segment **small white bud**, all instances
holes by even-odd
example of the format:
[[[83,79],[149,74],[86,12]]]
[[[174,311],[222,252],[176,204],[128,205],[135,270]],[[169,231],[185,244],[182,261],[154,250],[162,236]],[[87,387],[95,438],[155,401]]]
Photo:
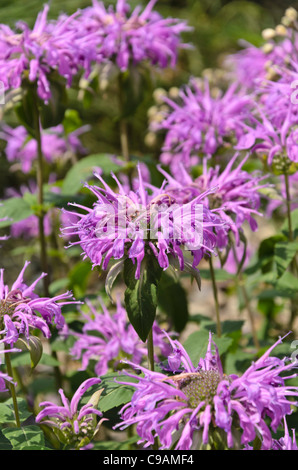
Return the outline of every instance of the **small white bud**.
[[[263,52],[266,54],[272,52],[273,48],[274,48],[273,44],[267,43],[262,47]]]
[[[275,30],[277,35],[280,36],[287,36],[288,29],[287,31],[287,29],[284,25],[280,24],[276,26]]]
[[[288,7],[290,8],[287,8],[285,12],[285,16],[291,21],[295,21],[297,20],[297,16],[298,16],[297,10],[292,7]]]
[[[164,102],[163,99],[167,94],[166,90],[165,90],[162,88],[157,88],[153,93],[153,97],[156,103],[158,104],[162,104]]]
[[[273,39],[276,35],[276,31],[272,28],[267,28],[262,31],[262,36],[264,40],[268,40]]]

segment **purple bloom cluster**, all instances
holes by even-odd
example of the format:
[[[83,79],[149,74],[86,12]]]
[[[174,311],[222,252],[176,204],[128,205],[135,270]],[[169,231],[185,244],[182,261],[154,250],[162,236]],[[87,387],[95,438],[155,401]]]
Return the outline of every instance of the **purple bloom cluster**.
[[[168,195],[163,185],[159,188],[144,184],[141,173],[139,168],[139,184],[137,190],[127,192],[114,175],[118,187],[118,193],[114,192],[105,182],[100,175],[96,175],[104,187],[88,186],[97,199],[92,208],[82,207],[74,203],[88,214],[74,212],[79,221],[63,229],[63,234],[70,236],[78,235],[79,241],[70,242],[70,246],[80,244],[84,251],[84,258],[88,257],[92,262],[94,266],[101,266],[105,271],[111,259],[122,260],[128,258],[137,263],[135,277],[139,279],[141,263],[146,253],[150,253],[155,256],[162,269],[167,269],[170,264],[170,258],[178,259],[180,270],[184,270],[187,263],[186,253],[190,253],[192,257],[192,267],[196,268],[205,253],[213,253],[216,246],[216,236],[213,229],[224,224],[218,216],[201,203],[207,193],[201,194],[186,204],[176,203],[175,199]]]
[[[262,174],[244,171],[243,167],[249,158],[249,154],[236,165],[237,159],[239,160],[239,155],[237,152],[230,160],[222,171],[219,165],[212,167],[208,167],[208,157],[203,158],[202,173],[199,177],[193,179],[180,162],[179,167],[179,176],[174,178],[169,174],[160,168],[167,181],[165,188],[166,193],[177,200],[183,203],[190,201],[202,194],[206,195],[202,200],[208,209],[212,210],[225,222],[224,226],[216,228],[217,240],[216,244],[219,249],[223,249],[229,245],[230,241],[229,232],[233,233],[235,240],[235,245],[239,248],[240,240],[240,234],[243,230],[243,224],[247,220],[252,231],[256,230],[258,226],[255,216],[263,216],[260,211],[261,201],[261,195],[260,190],[269,185],[260,183],[266,177]],[[213,192],[208,192],[208,188],[213,188]]]
[[[124,406],[120,412],[123,422],[115,427],[122,429],[133,424],[137,424],[137,432],[140,437],[140,442],[146,447],[153,445],[154,439],[158,438],[163,449],[192,450],[202,448],[208,445],[220,445],[224,448],[238,448],[249,445],[259,436],[263,450],[270,450],[273,445],[271,430],[275,432],[285,416],[291,414],[293,406],[297,405],[298,388],[294,386],[286,385],[287,380],[298,374],[286,375],[297,366],[292,362],[286,365],[286,360],[270,356],[271,351],[283,340],[281,338],[271,347],[239,377],[235,375],[224,375],[218,351],[210,333],[209,342],[205,358],[200,360],[198,366],[194,366],[182,345],[177,341],[170,340],[173,350],[169,364],[173,371],[180,373],[170,376],[157,372],[152,372],[143,367],[129,363],[129,365],[141,371],[141,376],[126,371],[126,375],[135,379],[137,383],[130,383],[136,390],[130,403]],[[223,434],[219,442],[215,442],[219,429]]]
[[[104,3],[93,0],[93,5],[83,10],[80,19],[83,28],[97,37],[97,62],[114,62],[121,71],[126,71],[130,65],[136,65],[141,62],[148,62],[153,65],[163,68],[176,65],[179,48],[187,46],[181,42],[180,34],[191,29],[183,21],[170,18],[164,18],[157,12],[152,10],[158,0],[150,0],[144,9],[138,6],[131,12],[129,3],[125,0],[118,0],[114,9],[112,5],[106,9]]]
[[[73,76],[77,74],[80,68],[85,62],[85,55],[82,56],[83,50],[73,28],[69,28],[69,23],[74,19],[71,17],[61,17],[56,21],[50,22],[47,18],[49,6],[45,5],[42,11],[40,12],[32,29],[28,25],[23,22],[18,22],[14,30],[4,24],[0,25],[0,75],[3,81],[5,89],[15,89],[20,87],[25,77],[31,82],[36,82],[39,97],[45,101],[49,101],[51,94],[50,75],[55,72],[64,77],[68,86],[72,83]]]
[[[61,309],[64,305],[76,303],[73,299],[72,293],[68,292],[56,296],[52,298],[43,297],[39,297],[34,291],[38,282],[47,274],[41,274],[31,285],[27,286],[23,280],[24,273],[30,262],[26,262],[18,277],[10,288],[4,282],[4,270],[0,269],[0,343],[4,343],[12,347],[16,342],[20,335],[24,335],[29,340],[31,329],[39,329],[47,339],[51,336],[50,326],[55,325],[58,330],[64,328],[65,322]]]
[[[191,79],[189,84],[180,90],[178,99],[174,101],[165,96],[164,101],[169,107],[169,111],[164,111],[164,117],[151,123],[150,127],[153,132],[165,130],[165,137],[160,159],[162,163],[170,165],[171,170],[175,175],[179,173],[179,162],[189,169],[201,156],[214,156],[220,147],[231,148],[232,144],[238,141],[244,132],[241,123],[250,117],[251,98],[247,95],[233,83],[224,94],[220,93],[215,98],[212,94],[207,79],[202,87],[198,85],[195,79]]]
[[[90,378],[83,382],[72,397],[71,402],[67,399],[62,389],[59,390],[62,402],[62,406],[48,401],[41,402],[39,406],[44,408],[36,417],[36,422],[48,425],[57,433],[59,439],[66,445],[77,450],[82,449],[87,446],[97,433],[101,424],[106,419],[102,418],[98,423],[96,417],[101,417],[102,413],[96,408],[97,403],[93,403],[92,399],[86,404],[79,409],[80,402],[86,391],[92,386],[100,384],[101,380],[98,378]],[[94,401],[98,402],[98,399]]]
[[[89,76],[93,64],[98,63],[115,62],[121,71],[126,70],[130,63],[136,64],[142,61],[147,61],[160,67],[175,66],[177,59],[178,48],[183,47],[180,36],[182,32],[190,30],[185,22],[174,19],[164,19],[156,12],[152,11],[157,0],[151,0],[143,11],[138,7],[129,15],[130,5],[124,0],[118,0],[115,9],[110,7],[107,11],[102,2],[93,1],[93,5],[77,12],[70,16],[61,14],[57,20],[53,21],[48,20],[49,5],[45,5],[43,9],[39,14],[32,29],[23,22],[18,22],[14,30],[4,24],[0,24],[0,73],[6,90],[19,88],[26,77],[31,83],[36,82],[39,97],[46,102],[51,98],[51,76],[56,73],[65,79],[67,86],[71,86],[74,77],[83,69],[85,78]]]
[[[111,314],[101,299],[98,300],[101,306],[102,312],[98,312],[95,306],[87,299],[86,303],[90,309],[88,315],[81,310],[81,314],[85,322],[81,333],[74,333],[76,341],[70,352],[75,359],[82,361],[82,370],[86,370],[90,366],[90,362],[95,361],[94,371],[96,375],[100,376],[106,374],[109,369],[116,370],[122,366],[121,361],[124,358],[131,359],[134,363],[141,364],[147,355],[147,347],[140,339],[132,326],[128,321],[126,310],[122,306],[120,300],[118,299],[115,313]],[[165,358],[168,354],[170,349],[168,344],[165,340],[163,333],[156,322],[153,323],[153,341],[156,348],[160,350],[160,354]],[[155,360],[158,361],[158,356],[155,354]]]

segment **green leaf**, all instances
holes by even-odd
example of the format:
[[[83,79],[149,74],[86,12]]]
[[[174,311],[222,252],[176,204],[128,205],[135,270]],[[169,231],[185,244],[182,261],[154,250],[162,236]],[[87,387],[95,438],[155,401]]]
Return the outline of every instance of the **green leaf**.
[[[116,373],[108,374],[101,377],[100,387],[104,389],[100,397],[98,406],[99,410],[104,413],[116,407],[122,406],[130,401],[133,394],[135,390],[135,387],[127,385],[116,383],[121,381],[126,382],[136,382],[133,378],[123,375]]]
[[[20,450],[24,449],[28,450],[32,449],[36,450],[41,448],[45,448],[44,436],[39,426],[33,425],[30,425],[19,428],[7,428],[2,430],[3,434],[10,442],[14,450]]]
[[[203,330],[196,331],[191,334],[183,344],[183,345],[191,359],[193,364],[196,366],[201,358],[204,358],[206,354],[209,340],[209,332],[205,329],[201,329]],[[215,335],[213,335],[213,339],[218,348],[219,354],[221,355],[227,351],[233,342],[233,339],[227,336],[218,337]]]
[[[15,420],[14,407],[12,399],[10,399],[3,403],[0,403],[0,423],[11,424],[15,424]],[[28,408],[27,404],[25,400],[21,398],[17,398],[17,401],[20,418],[21,422],[25,421],[25,420],[31,416],[31,414],[28,410]]]
[[[67,109],[65,112],[63,122],[63,126],[66,133],[67,134],[74,132],[77,129],[82,126],[82,121],[77,110],[73,109]]]
[[[277,269],[278,277],[282,276],[283,274],[289,266],[294,257],[297,253],[298,249],[298,242],[278,242],[274,247],[274,257],[276,264]]]
[[[16,222],[23,220],[33,215],[33,211],[30,206],[23,198],[14,197],[8,199],[1,202],[0,207],[0,219],[5,218],[8,219],[0,223],[0,227],[6,227],[11,225]]]
[[[124,265],[124,280],[127,287],[125,294],[125,304],[129,320],[142,341],[145,342],[151,329],[155,319],[157,304],[157,287],[161,276],[162,270],[154,256],[145,255],[140,268],[140,275],[139,279],[135,279],[136,268],[131,259],[126,259]]]
[[[121,167],[112,161],[111,156],[104,154],[95,154],[83,158],[73,165],[69,171],[64,179],[62,187],[62,193],[68,195],[73,195],[77,193],[81,188],[83,183],[91,177],[92,177],[93,173],[96,168],[100,168],[102,170],[103,174],[108,175],[112,172],[118,171]]]
[[[260,244],[258,251],[258,256],[260,263],[260,268],[263,274],[272,271],[274,264],[274,252],[276,244],[286,242],[286,237],[282,234],[277,234],[275,235],[263,240]]]
[[[160,280],[158,292],[157,294],[159,307],[166,313],[173,323],[173,327],[176,332],[181,332],[185,327],[189,317],[187,297],[186,293],[181,284],[172,277],[167,274],[163,272]]]
[[[30,335],[29,339],[25,338],[24,336],[20,335],[15,345],[18,348],[29,351],[30,356],[31,360],[31,368],[35,368],[39,362],[42,356],[43,351],[43,347],[41,341],[38,337]]]
[[[291,215],[292,229],[294,238],[295,240],[298,236],[298,209],[296,209],[291,211]],[[283,225],[281,229],[282,233],[283,232],[287,239],[289,239],[288,220],[286,220]]]
[[[110,299],[113,304],[114,302],[111,293],[112,288],[115,281],[118,276],[123,269],[124,267],[124,259],[122,259],[114,264],[110,269],[107,274],[105,284],[105,288],[106,292]]]
[[[21,366],[30,365],[31,363],[31,358],[29,353],[27,352],[22,352],[20,353],[16,353],[12,356],[11,361],[13,367],[17,367]],[[54,358],[50,355],[44,352],[40,360],[40,364],[46,365],[49,366],[57,366],[61,363]]]

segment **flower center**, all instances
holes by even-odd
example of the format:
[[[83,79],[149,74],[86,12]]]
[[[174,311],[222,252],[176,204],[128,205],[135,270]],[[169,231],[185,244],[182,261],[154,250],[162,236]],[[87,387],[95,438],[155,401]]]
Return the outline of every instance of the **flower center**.
[[[178,384],[178,388],[184,392],[188,399],[189,404],[192,408],[196,408],[203,400],[207,404],[212,404],[213,398],[216,394],[218,385],[221,379],[220,375],[217,371],[213,370],[209,370],[207,371],[201,371],[183,378]]]
[[[30,298],[23,297],[22,292],[19,290],[14,290],[9,293],[5,299],[1,300],[0,301],[0,318],[1,318],[5,315],[12,315],[19,304],[28,303],[30,300]]]

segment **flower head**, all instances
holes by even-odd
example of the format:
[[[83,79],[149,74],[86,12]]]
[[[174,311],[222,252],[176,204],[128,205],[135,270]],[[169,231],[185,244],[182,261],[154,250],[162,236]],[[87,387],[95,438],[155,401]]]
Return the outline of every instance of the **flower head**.
[[[180,91],[179,98],[175,101],[165,97],[163,102],[168,105],[169,109],[160,113],[161,117],[157,121],[153,120],[150,126],[152,131],[165,131],[165,137],[161,157],[161,162],[169,165],[173,173],[180,173],[176,163],[181,162],[188,170],[193,163],[195,157],[197,162],[202,155],[213,156],[220,147],[231,147],[243,134],[241,123],[249,114],[252,100],[234,85],[230,86],[226,92],[213,96],[207,79],[204,83],[203,88],[198,85],[195,79],[191,79],[190,83]]]
[[[281,438],[277,440],[274,440],[272,447],[273,450],[298,450],[298,447],[296,442],[295,429],[292,429],[292,437],[290,436],[288,426],[285,418],[284,421],[284,437]]]
[[[47,102],[51,97],[50,75],[56,73],[65,78],[66,84],[70,86],[73,78],[82,66],[86,66],[87,57],[83,48],[84,42],[77,36],[75,28],[69,26],[78,13],[69,17],[63,15],[56,21],[47,20],[49,6],[45,5],[43,9],[38,15],[32,30],[25,22],[19,22],[14,30],[4,24],[0,25],[0,75],[3,81],[5,89],[15,89],[20,87],[24,79],[28,78],[29,82],[37,84],[37,91],[40,98]],[[87,40],[88,33],[85,31],[85,40]],[[88,50],[93,50],[91,45]]]
[[[101,299],[99,299],[102,311],[101,313],[87,298],[86,303],[89,308],[88,315],[81,311],[82,317],[86,320],[81,333],[73,333],[76,340],[70,352],[73,357],[82,361],[82,371],[91,366],[90,362],[95,361],[94,372],[99,376],[106,374],[109,368],[116,370],[122,367],[121,360],[125,358],[130,359],[135,363],[140,364],[147,355],[147,347],[139,338],[133,327],[128,321],[126,310],[122,307],[121,302],[117,298],[116,312],[111,314]],[[153,338],[155,347],[159,349],[162,356],[165,357],[169,354],[169,346],[165,339],[163,333],[155,321],[153,327]],[[157,354],[154,360],[158,360]]]
[[[107,61],[114,62],[121,71],[127,70],[131,64],[135,65],[141,62],[147,61],[151,64],[164,68],[168,66],[174,67],[176,63],[179,49],[187,46],[182,43],[180,36],[182,32],[191,30],[184,21],[170,18],[164,18],[157,12],[152,9],[158,0],[150,0],[144,10],[139,5],[130,13],[130,6],[126,0],[118,0],[114,9],[111,5],[106,9],[103,2],[93,1],[93,5],[83,10],[79,21],[85,29],[97,37],[97,61],[101,63]]]
[[[102,382],[99,378],[90,378],[83,382],[79,387],[73,396],[70,402],[66,397],[62,389],[58,390],[62,400],[62,406],[51,402],[46,401],[39,404],[43,409],[36,417],[36,422],[50,426],[57,435],[58,439],[71,448],[79,449],[84,447],[89,444],[98,431],[100,425],[105,419],[101,419],[98,424],[96,416],[102,417],[102,413],[96,409],[95,405],[92,400],[86,404],[79,408],[79,404],[87,389]]]
[[[10,288],[4,282],[4,269],[0,269],[0,342],[13,346],[22,334],[29,340],[31,329],[39,329],[47,339],[51,336],[50,326],[55,325],[57,329],[62,329],[65,323],[61,309],[64,305],[76,303],[73,299],[72,293],[68,292],[56,296],[52,298],[44,297],[39,297],[34,291],[38,282],[47,274],[41,274],[31,285],[27,286],[23,280],[24,273],[30,262],[27,261],[16,280]]]
[[[262,449],[270,449],[273,441],[270,429],[275,432],[285,416],[291,413],[291,405],[296,405],[297,387],[286,385],[286,380],[297,374],[288,376],[287,372],[296,367],[293,363],[286,364],[286,359],[282,360],[276,357],[270,357],[270,353],[283,340],[280,339],[264,354],[246,370],[242,376],[224,375],[218,351],[210,333],[206,356],[200,360],[197,366],[193,365],[187,353],[179,342],[170,340],[176,359],[174,369],[180,373],[169,376],[159,372],[153,372],[135,364],[135,368],[141,371],[143,375],[135,375],[126,371],[127,375],[136,379],[136,383],[131,384],[136,390],[130,403],[124,406],[120,412],[122,420],[116,427],[122,429],[136,423],[140,441],[146,447],[153,444],[155,438],[159,439],[162,449],[173,448],[183,450],[197,449],[205,445],[224,448],[236,448],[250,444],[257,435],[261,437]],[[240,433],[240,439],[234,437]]]
[[[202,174],[194,180],[191,176],[185,169],[182,164],[179,164],[179,176],[173,178],[172,176],[160,168],[167,181],[165,188],[166,192],[177,200],[188,202],[203,194],[202,203],[210,210],[217,214],[220,218],[226,222],[224,226],[216,228],[218,248],[223,248],[227,246],[229,242],[229,232],[233,232],[237,247],[240,241],[240,232],[242,231],[244,222],[248,220],[251,230],[255,231],[257,228],[257,222],[254,216],[263,216],[259,210],[261,203],[261,195],[260,190],[264,187],[268,186],[268,183],[260,184],[266,176],[256,173],[247,172],[243,168],[249,156],[249,154],[236,165],[237,160],[239,160],[239,155],[237,152],[230,160],[222,171],[219,165],[212,167],[208,167],[208,158],[203,158]],[[213,191],[208,192],[208,188],[213,188]]]
[[[214,252],[216,237],[213,232],[214,228],[223,224],[220,218],[201,204],[204,194],[183,205],[177,204],[174,198],[170,197],[164,189],[163,185],[159,188],[144,183],[139,168],[138,190],[127,192],[114,175],[114,178],[118,185],[118,192],[113,191],[104,181],[100,175],[96,175],[104,187],[88,186],[97,199],[92,208],[78,206],[85,210],[87,214],[75,213],[78,217],[78,222],[63,229],[63,234],[80,237],[78,242],[70,242],[70,246],[77,243],[84,249],[84,256],[90,258],[94,266],[102,266],[105,271],[111,258],[118,260],[130,259],[137,264],[135,277],[139,279],[141,263],[146,253],[155,256],[161,269],[167,269],[172,259],[178,260],[180,269],[184,270],[188,262],[183,252],[184,248],[192,258],[192,266],[196,268],[205,252]]]

